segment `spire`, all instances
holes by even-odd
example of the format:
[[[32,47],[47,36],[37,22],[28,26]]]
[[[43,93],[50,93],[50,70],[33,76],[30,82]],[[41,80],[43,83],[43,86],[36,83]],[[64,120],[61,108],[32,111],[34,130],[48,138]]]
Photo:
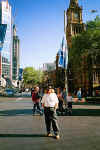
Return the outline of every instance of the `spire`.
[[[13,36],[16,36],[16,25],[14,23],[13,28]]]
[[[70,0],[70,6],[77,6],[78,4],[78,0]]]
[[[70,3],[74,3],[78,4],[78,0],[70,0]]]

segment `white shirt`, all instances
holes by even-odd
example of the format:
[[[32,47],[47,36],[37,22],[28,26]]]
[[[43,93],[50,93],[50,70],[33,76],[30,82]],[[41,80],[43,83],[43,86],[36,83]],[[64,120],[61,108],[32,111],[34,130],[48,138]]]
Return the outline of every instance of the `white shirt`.
[[[42,104],[44,104],[44,107],[55,107],[55,103],[56,104],[59,102],[56,94],[54,93],[50,93],[52,94],[44,94],[43,98],[42,99]]]

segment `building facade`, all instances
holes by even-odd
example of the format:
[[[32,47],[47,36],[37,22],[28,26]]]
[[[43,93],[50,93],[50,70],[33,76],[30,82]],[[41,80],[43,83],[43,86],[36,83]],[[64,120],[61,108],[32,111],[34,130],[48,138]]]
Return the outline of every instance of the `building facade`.
[[[72,37],[84,31],[85,30],[85,26],[82,20],[82,7],[79,6],[78,1],[79,0],[70,0],[70,2],[69,7],[65,13],[66,13],[66,17],[68,18],[64,18],[67,20],[67,24],[65,28],[66,28],[66,35],[67,43],[69,48],[71,47]]]
[[[81,33],[85,30],[85,24],[83,23],[82,16],[82,7],[79,6],[78,1],[79,0],[70,0],[68,9],[66,10],[68,11],[64,11],[64,30],[66,37],[68,49],[68,52],[69,54],[72,46],[72,39],[75,35],[76,36]],[[68,88],[73,91],[74,91],[74,85],[77,85],[77,82],[80,87],[81,85],[81,81],[79,80],[76,81],[77,74],[75,74],[75,70],[72,70],[72,63],[71,65],[68,61],[67,73],[68,87]]]
[[[56,63],[55,62],[53,63],[44,63],[43,66],[43,71],[45,76],[44,77],[44,81],[42,86],[44,87],[47,86],[45,87],[49,86],[56,87]]]
[[[100,65],[91,64],[91,66],[90,65],[88,69],[88,64],[87,64],[85,56],[83,56],[82,59],[82,66],[79,66],[82,68],[80,73],[78,72],[76,72],[75,65],[73,68],[75,69],[73,70],[72,71],[70,66],[69,69],[71,72],[72,77],[71,78],[70,83],[71,87],[74,86],[72,87],[76,88],[80,87],[84,89],[89,89],[91,94],[92,89],[91,91],[92,88],[100,87]],[[82,7],[79,6],[78,1],[79,0],[70,0],[70,2],[69,7],[65,13],[65,25],[66,37],[68,45],[69,50],[70,50],[72,42],[72,38],[78,34],[79,34],[86,30],[85,25],[83,22],[82,17]],[[71,76],[69,74],[68,74],[68,76]],[[90,69],[91,68],[91,71],[89,71]],[[71,65],[70,63],[69,65]],[[69,78],[70,78],[70,77],[67,77]]]
[[[19,74],[20,60],[20,49],[19,51],[20,47],[20,42],[19,38],[16,33],[16,27],[17,26],[13,25],[13,44],[12,57],[12,80],[16,81],[17,79],[18,81]]]
[[[43,66],[43,71],[48,71],[48,72],[52,71],[56,69],[56,64],[54,63],[44,63]]]
[[[72,39],[75,35],[76,36],[85,30],[85,26],[82,20],[82,7],[79,6],[78,1],[79,0],[70,0],[69,7],[66,12],[65,10],[64,13],[64,31],[66,38],[66,39],[68,50],[68,52],[71,47],[72,43]],[[62,85],[63,88],[65,85],[65,69],[58,67],[58,60],[59,56],[57,54],[56,57],[56,78],[57,86]],[[72,83],[73,78],[72,80],[71,68],[69,67],[69,63],[68,65],[67,71],[68,73],[67,72],[68,78],[68,84],[71,85]]]
[[[8,2],[9,1],[3,1],[1,2],[0,3],[0,76],[2,77],[6,77],[10,79],[12,79],[12,22],[11,7]]]

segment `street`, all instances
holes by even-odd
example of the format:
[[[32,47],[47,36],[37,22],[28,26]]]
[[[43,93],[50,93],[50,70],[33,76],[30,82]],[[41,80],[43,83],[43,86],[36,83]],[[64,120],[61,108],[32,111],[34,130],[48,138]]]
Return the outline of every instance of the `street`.
[[[95,112],[95,116],[90,115],[82,114],[82,116],[77,114],[77,115],[73,114],[73,116],[58,116],[58,121],[60,129],[60,135],[61,137],[59,141],[54,138],[49,137],[49,138],[45,136],[46,134],[45,127],[44,116],[32,116],[32,105],[31,98],[26,97],[19,97],[17,98],[0,98],[0,149],[3,150],[10,150],[14,149],[15,150],[22,150],[20,149],[27,150],[43,150],[63,150],[67,149],[74,150],[99,150],[100,148],[99,140],[100,138],[100,126],[99,128],[100,121],[99,116],[100,118],[100,112],[98,115],[98,111],[100,111],[100,106],[89,106],[81,105],[83,106],[77,105],[73,105],[73,112],[78,111],[78,109],[87,111],[92,110],[97,110],[97,116]]]

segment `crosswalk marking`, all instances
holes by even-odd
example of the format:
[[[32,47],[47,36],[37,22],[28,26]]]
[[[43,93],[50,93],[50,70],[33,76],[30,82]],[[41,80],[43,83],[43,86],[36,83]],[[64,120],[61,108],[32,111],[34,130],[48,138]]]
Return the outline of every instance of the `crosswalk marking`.
[[[21,98],[17,98],[16,101],[19,101],[23,99],[24,98],[19,97]]]

